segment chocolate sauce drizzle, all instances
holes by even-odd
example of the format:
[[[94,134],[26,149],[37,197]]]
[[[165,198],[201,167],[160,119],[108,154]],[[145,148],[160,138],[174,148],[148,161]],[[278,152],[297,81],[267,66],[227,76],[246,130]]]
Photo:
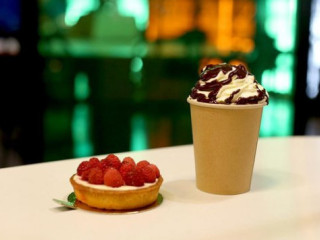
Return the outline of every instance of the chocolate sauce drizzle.
[[[197,100],[198,102],[211,103],[215,104],[219,102],[217,102],[217,95],[220,89],[225,85],[229,84],[232,80],[232,76],[237,76],[237,79],[244,79],[247,75],[251,75],[243,65],[233,66],[229,64],[225,64],[211,65],[213,64],[208,65],[204,68],[200,74],[200,80],[206,83],[201,86],[199,80],[191,91],[190,97]],[[256,86],[258,95],[245,98],[241,97],[233,103],[240,105],[249,104],[256,104],[261,100],[265,99],[268,104],[268,95],[266,94],[266,90],[261,90]],[[228,78],[222,81],[215,80],[211,82],[206,82],[209,80],[216,77],[221,72],[226,75],[229,72]],[[236,94],[241,90],[239,89],[233,92],[226,100],[225,98],[225,104],[231,104],[234,96]],[[197,91],[206,91],[210,92],[208,98],[203,94]],[[235,66],[235,70],[231,69]],[[254,82],[257,83],[256,79]]]

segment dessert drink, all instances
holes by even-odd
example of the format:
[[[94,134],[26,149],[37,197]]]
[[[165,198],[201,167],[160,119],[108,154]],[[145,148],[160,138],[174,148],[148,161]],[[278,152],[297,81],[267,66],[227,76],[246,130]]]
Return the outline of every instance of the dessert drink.
[[[113,154],[109,154],[105,159],[100,160],[96,158],[91,158],[87,161],[81,162],[77,169],[77,173],[71,176],[70,181],[73,187],[77,200],[91,207],[110,210],[131,210],[145,207],[153,203],[157,200],[159,190],[163,180],[157,166],[145,160],[139,161],[137,164],[132,158],[128,157],[124,158],[121,163],[119,158]]]
[[[262,113],[263,107],[267,105],[269,100],[269,96],[267,92],[256,80],[254,76],[242,65],[235,66],[223,63],[225,64],[208,65],[203,68],[200,74],[200,78],[192,89],[190,94],[187,100],[190,104],[196,173],[196,184],[198,189],[206,192],[218,194],[238,194],[246,192],[250,190],[251,181]]]

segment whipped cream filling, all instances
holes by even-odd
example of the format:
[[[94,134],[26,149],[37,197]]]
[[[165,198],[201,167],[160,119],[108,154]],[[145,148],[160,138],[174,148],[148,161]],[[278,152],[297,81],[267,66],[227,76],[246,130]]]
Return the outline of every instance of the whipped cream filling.
[[[250,73],[249,73],[245,67],[241,65],[237,66],[226,64],[220,64],[218,65],[209,65],[203,68],[198,81],[188,97],[189,101],[195,101],[208,103],[225,104],[253,104],[268,103],[269,96],[266,90],[256,81],[254,76]]]
[[[74,181],[83,186],[90,187],[95,189],[104,190],[122,191],[125,190],[135,190],[149,187],[156,184],[158,180],[158,179],[153,183],[146,183],[142,186],[140,187],[124,185],[120,187],[113,187],[107,186],[103,184],[92,184],[87,181],[82,180],[80,175],[74,175],[73,180],[74,178]]]

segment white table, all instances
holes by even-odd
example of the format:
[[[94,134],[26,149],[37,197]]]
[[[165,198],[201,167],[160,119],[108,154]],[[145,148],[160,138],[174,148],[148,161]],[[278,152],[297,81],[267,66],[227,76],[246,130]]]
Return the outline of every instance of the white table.
[[[78,239],[217,239],[221,240],[226,239],[291,239],[320,239],[320,137],[294,137],[290,138],[264,138],[259,140],[251,192],[233,196],[223,196],[204,193],[195,188],[193,150],[191,145],[148,150],[139,152],[121,153],[116,155],[123,157],[129,155],[138,160],[146,159],[158,165],[165,180],[160,191],[164,197],[163,203],[152,210],[134,214],[111,215],[91,212],[83,210],[67,210],[53,202],[51,198],[65,198],[72,190],[69,179],[82,159],[66,160],[25,166],[0,169],[0,239]]]

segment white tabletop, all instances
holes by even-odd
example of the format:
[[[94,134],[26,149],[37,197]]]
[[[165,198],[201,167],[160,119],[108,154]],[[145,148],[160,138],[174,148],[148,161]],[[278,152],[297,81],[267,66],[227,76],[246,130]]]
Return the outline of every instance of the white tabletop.
[[[113,215],[82,210],[67,210],[53,202],[52,198],[65,198],[72,190],[69,179],[82,159],[68,160],[17,167],[0,169],[0,239],[109,239],[247,239],[300,239],[320,239],[320,137],[294,137],[292,138],[265,138],[259,139],[251,192],[232,196],[223,196],[204,193],[196,189],[194,173],[193,150],[191,145],[148,150],[146,151],[116,154],[120,157],[131,156],[138,160],[146,159],[158,165],[164,178],[164,182],[160,191],[164,198],[163,204],[151,210],[135,214],[125,214]]]

